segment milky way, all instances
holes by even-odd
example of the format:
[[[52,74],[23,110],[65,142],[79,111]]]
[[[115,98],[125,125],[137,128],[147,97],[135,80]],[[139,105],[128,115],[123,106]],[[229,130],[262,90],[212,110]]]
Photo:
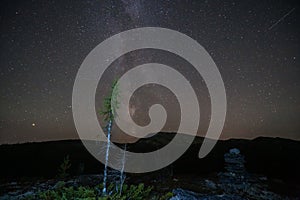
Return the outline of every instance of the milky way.
[[[300,94],[300,40],[300,9],[298,1],[238,1],[234,0],[216,1],[125,1],[55,1],[1,1],[0,10],[1,31],[0,36],[1,47],[0,62],[1,111],[0,116],[0,143],[13,143],[31,141],[54,140],[78,137],[73,123],[71,102],[72,89],[76,74],[83,60],[93,48],[107,38],[122,31],[137,27],[152,26],[163,27],[179,31],[198,41],[211,55],[218,67],[225,83],[228,101],[228,111],[222,138],[251,138],[259,136],[276,136],[295,139],[300,139]],[[120,58],[112,65],[99,85],[96,97],[97,102],[96,109],[100,109],[102,100],[113,80],[131,68],[140,64],[153,61],[167,64],[181,71],[191,82],[200,100],[201,120],[200,135],[204,134],[209,122],[210,102],[206,87],[201,78],[185,60],[161,51],[147,50],[130,53]],[[147,107],[157,102],[165,105],[170,114],[164,130],[173,132],[178,126],[178,104],[173,94],[162,88],[155,86],[149,86],[144,90],[138,90],[132,101],[137,124],[148,124]]]

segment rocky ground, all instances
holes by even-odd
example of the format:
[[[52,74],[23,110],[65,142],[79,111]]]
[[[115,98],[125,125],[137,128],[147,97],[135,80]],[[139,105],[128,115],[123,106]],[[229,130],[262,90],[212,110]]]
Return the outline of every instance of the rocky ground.
[[[154,187],[153,192],[162,194],[172,190],[173,196],[169,199],[174,200],[190,200],[205,199],[209,200],[220,199],[284,199],[300,199],[300,193],[286,194],[278,194],[270,188],[270,180],[266,177],[253,174],[247,172],[244,165],[245,161],[244,157],[239,150],[234,148],[224,155],[225,165],[225,170],[221,172],[207,176],[173,176],[172,174],[167,178],[151,178],[151,181],[145,179],[141,177],[136,177],[132,176],[127,178],[127,183],[134,182],[145,182],[145,185],[153,185]],[[37,193],[38,191],[53,190],[60,186],[61,182],[57,179],[53,179],[49,180],[23,181],[5,183],[0,186],[1,192],[0,200],[13,199],[22,199]],[[64,180],[64,186],[71,186],[75,187],[82,186],[93,186],[98,184],[102,179],[102,175],[82,175]]]
[[[210,193],[203,194],[181,189],[179,188],[173,190],[174,197],[170,198],[173,200],[182,200],[211,199],[237,199],[235,200],[244,199],[300,199],[296,197],[290,197],[277,194],[271,191],[268,186],[268,181],[267,177],[250,174],[245,170],[244,163],[244,156],[239,153],[241,152],[237,149],[231,149],[230,152],[224,155],[226,171],[218,173],[217,177],[217,181],[208,180],[204,180],[202,184],[202,188],[204,188]]]

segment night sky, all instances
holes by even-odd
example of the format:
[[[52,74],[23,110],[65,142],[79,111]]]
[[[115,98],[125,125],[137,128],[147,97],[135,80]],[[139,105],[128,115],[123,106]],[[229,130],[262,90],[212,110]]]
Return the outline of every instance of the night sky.
[[[150,1],[67,1],[63,0],[35,1],[1,1],[0,6],[0,45],[0,90],[1,94],[0,105],[0,143],[11,143],[78,138],[72,118],[72,89],[76,74],[84,59],[92,49],[110,36],[129,29],[148,26],[169,28],[183,33],[198,41],[209,53],[218,67],[226,87],[228,106],[227,117],[221,138],[250,138],[264,136],[300,139],[300,40],[300,9],[298,1],[252,1],[239,1],[235,0],[215,1],[176,1],[172,0]],[[121,57],[111,65],[98,85],[96,110],[100,110],[103,98],[107,93],[112,81],[134,66],[149,62],[157,62],[169,65],[178,70],[190,80],[199,98],[202,118],[200,124],[199,135],[204,135],[209,123],[210,101],[207,89],[200,75],[183,59],[169,53],[156,50],[147,49],[129,53]],[[179,106],[173,94],[165,88],[154,85],[149,85],[137,91],[132,99],[131,109],[133,118],[140,124],[147,124],[147,107],[159,101],[170,113],[164,131],[176,131],[179,121]],[[121,131],[115,127],[116,133]]]

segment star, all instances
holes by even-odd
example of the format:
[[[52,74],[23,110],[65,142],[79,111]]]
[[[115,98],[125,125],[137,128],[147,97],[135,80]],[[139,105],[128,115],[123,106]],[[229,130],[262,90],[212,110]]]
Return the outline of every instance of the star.
[[[299,74],[300,64],[299,60],[300,46],[299,37],[300,25],[299,5],[286,2],[274,2],[270,5],[257,0],[252,6],[246,2],[230,1],[194,1],[179,4],[174,1],[110,1],[74,1],[71,5],[64,1],[34,1],[24,4],[19,0],[14,1],[1,1],[0,6],[5,12],[0,13],[1,22],[0,41],[1,45],[0,62],[0,91],[1,95],[0,134],[1,141],[16,143],[20,141],[43,140],[50,138],[61,139],[77,137],[74,125],[72,111],[72,95],[75,77],[83,61],[90,51],[106,39],[118,33],[138,27],[161,27],[178,31],[190,37],[206,49],[217,66],[225,85],[228,104],[225,128],[222,135],[226,138],[238,136],[239,138],[259,136],[263,133],[273,136],[300,138],[300,129],[296,119],[299,119],[300,83]],[[165,64],[181,73],[190,83],[199,98],[199,102],[204,118],[209,116],[211,108],[211,98],[203,78],[183,57],[153,49],[145,49],[128,53],[115,60],[111,57],[105,57],[103,61],[110,65],[101,78],[98,85],[95,110],[100,111],[102,101],[112,81],[138,65],[151,62]],[[172,91],[142,86],[137,92],[136,99],[129,108],[129,114],[143,124],[148,121],[147,108],[154,103],[165,103],[168,116],[168,121],[164,127],[169,131],[176,131],[179,124],[176,117],[180,118],[180,106]],[[241,129],[258,130],[254,133],[240,132]],[[38,134],[35,129],[43,129],[43,134]],[[209,120],[202,125],[209,126]],[[292,120],[285,120],[288,116]]]

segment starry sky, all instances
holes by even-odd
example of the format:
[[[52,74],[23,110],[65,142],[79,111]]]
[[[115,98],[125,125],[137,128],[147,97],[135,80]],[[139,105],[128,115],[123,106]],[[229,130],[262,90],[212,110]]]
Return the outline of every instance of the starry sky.
[[[273,1],[259,0],[239,1],[235,0],[209,1],[146,0],[98,1],[87,0],[83,1],[55,0],[43,1],[2,0],[0,4],[0,95],[0,144],[51,140],[72,139],[78,138],[72,116],[72,89],[76,74],[81,64],[90,51],[100,43],[114,34],[133,28],[149,26],[169,28],[183,33],[198,41],[209,53],[218,67],[223,79],[227,94],[228,108],[226,120],[221,138],[252,138],[263,136],[300,139],[300,47],[300,9],[298,1],[284,0]],[[96,98],[96,110],[100,109],[103,100],[113,80],[135,66],[149,62],[157,62],[169,65],[181,72],[192,84],[200,101],[201,117],[199,135],[204,135],[209,123],[210,107],[210,97],[201,76],[184,59],[167,52],[150,49],[146,49],[128,53],[117,60],[108,68],[99,83]],[[147,109],[154,103],[161,103],[170,114],[163,131],[176,131],[180,119],[179,106],[173,94],[165,88],[155,85],[148,85],[135,92],[131,102],[131,115],[139,125],[148,124]],[[114,127],[116,133],[122,133],[118,128]]]

